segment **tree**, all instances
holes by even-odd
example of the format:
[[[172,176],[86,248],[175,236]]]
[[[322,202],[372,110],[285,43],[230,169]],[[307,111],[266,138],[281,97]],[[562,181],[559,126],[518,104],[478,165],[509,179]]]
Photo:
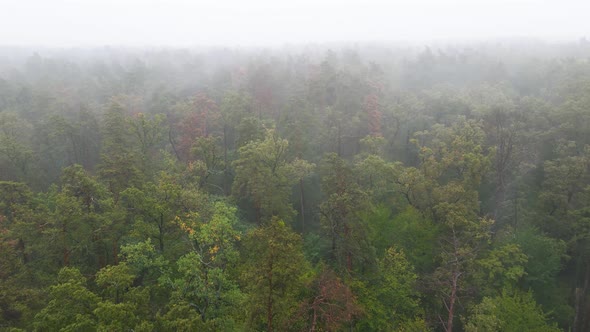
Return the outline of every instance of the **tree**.
[[[543,311],[539,305],[535,302],[531,293],[511,292],[504,290],[501,295],[493,298],[485,297],[481,303],[473,307],[471,315],[466,320],[466,332],[508,331],[525,331],[556,332],[561,331],[556,325],[548,322],[547,316]]]
[[[100,298],[85,287],[86,280],[77,268],[65,267],[59,272],[58,280],[58,284],[49,287],[49,301],[45,307],[36,315],[34,325],[36,329],[42,330],[65,331],[88,330],[96,329],[96,321],[92,313],[97,307]]]
[[[211,134],[213,125],[220,116],[218,107],[215,101],[210,98],[205,92],[198,93],[187,103],[185,113],[177,126],[179,133],[179,139],[178,148],[179,156],[187,163],[190,159],[190,153],[195,140],[200,137],[207,137]]]
[[[116,233],[120,228],[116,219],[107,217],[108,214],[111,217],[114,209],[112,200],[112,196],[105,186],[99,182],[78,164],[63,169],[61,180],[61,190],[60,194],[62,198],[59,202],[65,202],[68,200],[79,207],[80,216],[68,221],[63,219],[69,214],[65,213],[61,216],[56,216],[57,219],[62,219],[61,224],[62,232],[72,232],[77,229],[86,232],[91,232],[91,234],[77,233],[73,233],[70,235],[77,238],[73,241],[78,243],[82,246],[87,246],[87,249],[94,248],[96,255],[96,260],[99,267],[105,266],[108,259],[109,246],[112,245],[112,261],[117,263],[117,240],[121,235]],[[91,240],[92,245],[88,245],[88,240]]]
[[[24,244],[19,240],[15,240],[10,237],[9,230],[6,217],[0,214],[0,252],[2,252],[0,259],[0,326],[7,329],[21,327],[26,328],[26,324],[32,321],[40,303],[44,301],[43,295],[36,284],[29,285],[29,279],[34,279],[27,276],[29,270],[25,260],[22,259],[22,252]]]
[[[310,269],[303,255],[301,237],[295,233],[281,219],[273,218],[269,223],[249,232],[244,240],[244,250],[246,254],[243,273],[241,277],[248,298],[247,309],[251,324],[254,329],[265,329],[270,332],[276,330],[284,330],[289,321],[289,317],[293,316],[297,309],[298,295],[306,281]]]
[[[54,254],[62,267],[68,266],[79,263],[85,259],[90,252],[96,252],[93,248],[93,232],[101,226],[91,223],[92,215],[87,214],[79,199],[71,196],[64,192],[54,192],[50,197],[50,203],[54,208],[51,212],[48,225],[42,230],[50,243],[56,243],[52,247],[49,252]]]
[[[331,252],[332,258],[350,273],[353,267],[353,258],[362,262],[366,244],[366,227],[363,223],[360,213],[368,207],[367,197],[355,181],[354,174],[344,160],[333,153],[325,156],[319,169],[322,176],[322,191],[326,197],[325,201],[320,204],[321,222],[331,239]]]
[[[152,243],[150,238],[145,241],[121,246],[121,251],[120,255],[130,268],[135,276],[135,284],[143,285],[156,286],[159,278],[164,271],[168,263],[156,249]]]
[[[172,234],[178,234],[178,230],[175,223],[176,216],[194,211],[200,199],[198,192],[183,189],[173,178],[162,172],[156,183],[148,182],[144,184],[142,189],[134,188],[129,188],[121,193],[121,198],[124,206],[127,210],[128,216],[134,224],[134,232],[136,237],[140,240],[148,238],[152,238],[157,245],[160,252],[163,253],[166,248],[166,243],[173,238]],[[180,243],[169,241],[173,244],[177,247]]]
[[[234,269],[239,260],[239,253],[235,247],[236,243],[240,240],[240,233],[234,228],[237,222],[236,209],[221,202],[216,202],[214,208],[214,213],[210,220],[203,222],[191,215],[186,218],[178,218],[177,222],[182,230],[186,233],[191,243],[192,250],[177,260],[178,275],[171,278],[172,295],[171,306],[187,304],[191,309],[196,311],[204,324],[202,328],[214,330],[230,330],[235,328],[236,323],[232,318],[239,309],[238,305],[242,302],[242,295],[235,281],[229,271]]]
[[[497,295],[499,290],[510,288],[511,289],[515,288],[525,275],[525,267],[529,257],[521,250],[519,245],[512,243],[503,244],[499,242],[496,246],[486,253],[486,255],[478,260],[475,265],[477,270],[474,274],[481,274],[481,280],[480,293]]]
[[[488,138],[495,149],[492,165],[495,179],[494,184],[494,196],[493,215],[496,221],[503,221],[507,219],[506,198],[506,192],[510,187],[514,180],[513,175],[519,171],[519,164],[525,159],[525,155],[524,147],[522,143],[526,134],[527,129],[524,125],[524,121],[526,121],[525,114],[514,111],[514,106],[508,101],[500,99],[494,101],[495,105],[491,107],[484,116],[485,121],[484,126],[488,133]]]
[[[590,298],[588,294],[590,290],[590,228],[588,223],[590,212],[587,203],[590,196],[590,146],[581,147],[573,141],[559,140],[555,152],[559,158],[545,161],[543,165],[544,178],[539,196],[541,209],[538,213],[537,225],[549,235],[568,243],[567,252],[571,257],[575,272],[575,277],[570,284],[575,296],[574,306],[575,314],[572,328],[576,331],[584,331],[590,324],[590,320],[584,318],[590,307]],[[538,300],[545,305],[554,304],[556,300],[546,301]]]
[[[16,114],[8,112],[0,112],[0,169],[3,169],[1,180],[21,181],[27,179],[30,171],[31,163],[33,160],[33,152],[28,143],[26,134],[32,127],[26,120],[22,119]]]
[[[440,232],[440,226],[435,224],[417,210],[411,206],[407,206],[406,209],[392,216],[391,207],[386,205],[377,205],[372,209],[363,214],[363,218],[368,226],[368,231],[369,241],[374,248],[378,256],[380,257],[387,253],[389,248],[393,246],[398,249],[403,251],[406,258],[419,275],[430,273],[434,267],[437,250],[437,237]]]
[[[103,295],[102,301],[98,303],[97,307],[93,312],[96,317],[98,324],[97,326],[99,331],[128,330],[141,330],[146,328],[151,324],[146,321],[142,323],[142,319],[149,319],[149,288],[132,287],[136,276],[126,262],[122,262],[117,265],[106,266],[96,273],[96,283],[102,291]]]
[[[365,314],[358,324],[362,329],[373,330],[402,331],[411,330],[410,326],[421,326],[421,330],[427,330],[424,320],[417,289],[417,282],[418,276],[404,254],[403,250],[391,247],[385,251],[383,258],[378,260],[378,265],[375,275],[364,281],[357,281],[354,288],[358,290],[360,304],[363,305]]]
[[[244,195],[253,203],[257,222],[267,221],[274,216],[288,220],[296,213],[289,202],[292,186],[309,172],[312,166],[307,162],[300,160],[288,161],[287,156],[288,142],[278,136],[275,130],[268,129],[264,140],[252,141],[239,149],[239,157],[233,164],[236,174],[232,189],[233,195],[238,198]]]
[[[106,182],[109,189],[113,194],[115,202],[117,204],[121,192],[127,188],[136,184],[139,178],[139,171],[137,167],[138,163],[134,154],[131,152],[129,140],[129,132],[123,107],[117,100],[113,99],[105,115],[104,126],[104,138],[98,174],[102,180]]]
[[[141,159],[141,169],[143,173],[148,179],[152,178],[156,170],[155,165],[158,149],[159,148],[163,147],[164,140],[163,142],[164,135],[167,130],[164,124],[164,115],[160,114],[150,117],[143,113],[138,113],[127,119],[129,126],[131,132]]]
[[[207,184],[208,184],[215,188],[219,189],[224,194],[225,194],[224,190],[213,183],[207,181],[213,175],[220,174],[225,167],[221,154],[217,145],[218,139],[217,137],[210,136],[208,137],[201,137],[197,138],[193,145],[191,152],[191,156],[193,161],[189,162],[189,169],[192,169],[192,172],[199,174],[199,187],[202,188]]]
[[[382,137],[381,129],[382,121],[382,113],[380,109],[379,93],[382,87],[379,83],[375,83],[371,82],[373,84],[370,84],[374,91],[365,96],[364,105],[364,109],[367,114],[368,122],[368,127],[370,134],[375,137]]]
[[[329,268],[323,267],[321,271],[312,282],[310,297],[300,304],[298,316],[302,316],[305,325],[299,328],[311,331],[334,331],[341,330],[346,323],[352,323],[353,319],[361,313],[361,309],[357,303],[356,299],[350,288],[337,277],[334,271],[330,270]]]
[[[466,272],[471,270],[480,250],[486,245],[490,237],[490,230],[493,220],[479,216],[479,204],[477,188],[488,169],[490,162],[490,155],[486,154],[482,146],[484,134],[479,123],[472,121],[465,121],[449,127],[435,125],[430,132],[418,132],[414,141],[419,146],[421,163],[418,169],[409,169],[402,173],[399,182],[410,204],[421,210],[441,226],[441,232],[439,236],[440,264],[433,275],[434,281],[433,287],[439,292],[447,317],[446,322],[439,316],[444,328],[447,332],[452,331],[455,318],[456,302],[464,289],[463,282]]]

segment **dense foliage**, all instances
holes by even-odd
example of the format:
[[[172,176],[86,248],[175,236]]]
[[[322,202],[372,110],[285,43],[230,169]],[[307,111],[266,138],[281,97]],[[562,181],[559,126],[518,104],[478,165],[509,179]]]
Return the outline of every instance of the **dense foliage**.
[[[556,45],[499,43],[445,47],[438,49],[372,45],[297,48],[278,50],[136,50],[132,49],[52,50],[1,49],[0,58],[0,331],[93,331],[589,331],[590,325],[590,46],[585,42]]]

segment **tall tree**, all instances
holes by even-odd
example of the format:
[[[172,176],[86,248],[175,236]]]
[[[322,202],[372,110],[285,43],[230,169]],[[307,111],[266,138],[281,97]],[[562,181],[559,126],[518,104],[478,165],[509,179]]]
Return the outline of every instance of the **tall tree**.
[[[275,218],[264,226],[250,231],[244,239],[244,247],[246,255],[242,277],[248,297],[247,309],[253,329],[264,329],[270,332],[276,330],[286,330],[289,318],[296,313],[298,301],[298,295],[306,281],[305,279],[310,269],[303,255],[301,237],[295,233],[281,220]]]
[[[306,175],[311,167],[310,163],[300,160],[288,161],[288,141],[279,137],[275,130],[268,129],[264,140],[252,141],[239,149],[239,158],[233,163],[236,174],[232,189],[233,195],[238,198],[245,194],[253,205],[257,222],[268,221],[272,216],[277,216],[286,220],[291,219],[295,213],[289,201],[292,187],[300,179]]]
[[[366,209],[369,203],[366,194],[357,183],[351,168],[347,165],[345,160],[333,153],[325,156],[319,169],[322,176],[322,191],[326,197],[320,206],[321,220],[323,226],[331,240],[331,256],[340,267],[344,267],[348,272],[352,271],[354,259],[359,262],[365,261],[362,254],[366,254],[366,250],[367,231],[360,213]]]
[[[491,234],[489,229],[494,221],[479,215],[479,203],[477,190],[490,165],[490,156],[482,146],[484,135],[479,123],[472,121],[464,121],[449,127],[435,125],[430,132],[419,132],[414,141],[419,146],[421,162],[418,169],[410,168],[400,176],[401,185],[409,202],[433,218],[436,223],[441,225],[441,232],[439,236],[440,254],[440,264],[434,274],[434,286],[438,292],[446,314],[446,321],[439,317],[446,332],[453,330],[458,300],[465,288],[465,275],[472,267],[480,250],[485,246]]]
[[[96,323],[93,313],[97,306],[100,298],[86,288],[86,280],[77,268],[65,267],[59,273],[57,284],[49,287],[49,301],[45,307],[36,315],[34,325],[36,329],[45,330],[65,331],[70,330],[88,330],[96,329]]]
[[[158,149],[163,147],[164,139],[167,129],[164,123],[164,115],[160,114],[150,117],[143,113],[138,113],[128,119],[129,127],[133,137],[134,145],[136,145],[141,162],[140,164],[143,174],[149,179],[153,178],[153,177],[156,172],[156,162],[158,155]]]
[[[236,283],[229,271],[234,269],[239,260],[239,253],[235,245],[240,239],[240,234],[235,228],[237,222],[236,209],[221,202],[216,202],[214,208],[214,212],[210,220],[203,222],[193,215],[189,215],[185,218],[178,218],[179,226],[186,232],[191,244],[191,251],[178,259],[177,263],[179,275],[173,279],[171,285],[174,290],[172,296],[172,305],[181,304],[187,304],[196,311],[204,324],[203,328],[211,330],[230,330],[236,328],[234,317],[239,310],[238,306],[242,300],[242,295]]]
[[[531,293],[523,293],[515,292],[511,294],[507,291],[503,291],[501,295],[493,298],[485,297],[482,302],[474,307],[471,315],[466,321],[466,331],[470,332],[481,331],[526,331],[555,332],[562,331],[555,324],[551,324],[540,306],[535,302]]]
[[[98,175],[106,182],[109,189],[114,194],[115,203],[117,203],[119,198],[119,194],[125,189],[137,183],[139,176],[138,163],[136,157],[131,150],[129,134],[125,113],[123,107],[118,100],[113,99],[104,117],[103,137],[104,137]]]

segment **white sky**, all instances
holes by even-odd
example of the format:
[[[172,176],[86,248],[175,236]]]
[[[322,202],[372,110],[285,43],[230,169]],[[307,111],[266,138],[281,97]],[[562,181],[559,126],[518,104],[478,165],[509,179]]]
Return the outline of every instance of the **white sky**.
[[[418,41],[479,39],[517,37],[536,37],[553,40],[576,39],[590,36],[590,0],[389,0],[288,0],[220,0],[214,1],[190,0],[0,0],[0,45],[21,46],[99,46],[103,45],[162,46],[225,45],[229,46],[270,45],[317,42],[350,41]]]

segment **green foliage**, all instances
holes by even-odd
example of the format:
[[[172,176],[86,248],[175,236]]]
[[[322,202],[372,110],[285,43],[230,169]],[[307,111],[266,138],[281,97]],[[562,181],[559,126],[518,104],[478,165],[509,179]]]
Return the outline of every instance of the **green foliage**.
[[[397,206],[403,203],[401,195],[396,195],[396,182],[399,175],[400,164],[396,163],[388,163],[381,157],[377,155],[371,154],[362,159],[358,159],[355,164],[354,170],[358,177],[359,182],[371,197],[375,203],[384,204],[391,204]]]
[[[539,305],[535,302],[531,293],[509,292],[504,290],[501,295],[493,298],[485,297],[482,302],[474,307],[470,316],[466,320],[466,331],[471,332],[500,331],[524,331],[557,332],[561,330],[549,322],[546,316]]]
[[[237,134],[238,138],[237,137],[236,145],[240,148],[252,142],[264,140],[265,136],[265,129],[259,118],[248,116],[250,117],[244,117],[236,127]]]
[[[274,216],[287,220],[291,219],[296,214],[289,202],[292,186],[309,172],[312,166],[304,161],[299,160],[293,161],[287,161],[288,142],[278,136],[275,130],[269,128],[266,132],[264,140],[250,141],[239,149],[239,157],[233,164],[236,174],[232,188],[232,192],[235,197],[248,197],[254,206],[257,221],[267,221]]]
[[[268,331],[285,329],[289,323],[288,318],[297,311],[298,297],[309,276],[310,268],[304,257],[301,246],[302,242],[300,235],[293,232],[282,220],[275,218],[264,226],[250,231],[244,239],[244,251],[246,255],[241,280],[245,287],[247,298],[246,307],[252,329],[261,329],[265,327]]]
[[[172,307],[186,303],[198,314],[203,322],[209,327],[222,326],[228,328],[235,325],[231,316],[237,310],[242,301],[242,294],[236,282],[228,271],[234,268],[239,259],[239,254],[235,247],[236,242],[240,240],[240,234],[234,228],[237,221],[235,215],[236,209],[218,201],[214,207],[214,213],[211,219],[204,223],[191,218],[179,221],[180,227],[187,233],[192,245],[192,251],[180,257],[176,263],[179,275],[170,281],[173,290],[171,303]]]
[[[383,258],[378,261],[378,268],[376,276],[366,282],[356,281],[354,289],[359,295],[359,302],[363,305],[365,316],[358,324],[364,330],[397,331],[414,330],[419,326],[426,329],[423,319],[423,313],[418,299],[417,282],[418,276],[402,251],[392,247],[385,251]]]
[[[31,129],[31,125],[17,114],[12,112],[2,111],[0,114],[0,165],[6,164],[10,167],[3,167],[3,171],[0,180],[7,181],[21,181],[28,177],[34,156],[32,150],[28,144],[27,133]]]
[[[200,183],[200,187],[203,187],[211,176],[219,173],[225,166],[218,145],[218,138],[210,136],[212,137],[201,137],[197,138],[192,147],[191,154],[195,160],[190,165],[199,176]]]
[[[456,303],[466,292],[466,274],[473,268],[480,251],[489,241],[491,236],[490,229],[494,221],[488,218],[479,216],[479,203],[477,189],[489,168],[491,156],[483,147],[484,133],[479,122],[464,119],[450,126],[435,124],[431,130],[416,133],[413,141],[420,149],[420,164],[418,169],[410,168],[401,173],[399,184],[410,205],[414,206],[440,226],[438,235],[439,249],[438,265],[432,276],[433,280],[431,286],[439,295],[442,306],[447,315],[446,322],[441,321],[445,330],[452,331],[457,309]]]
[[[0,181],[0,207],[3,218],[8,218],[7,222],[13,222],[14,216],[18,209],[18,206],[25,205],[30,202],[32,194],[29,187],[23,183],[7,181]]]
[[[375,248],[377,253],[386,253],[388,248],[394,245],[403,250],[407,258],[419,273],[430,272],[434,264],[434,260],[436,244],[436,238],[439,227],[426,218],[418,211],[414,208],[410,206],[404,211],[392,216],[389,207],[381,205],[375,207],[363,217],[369,226],[370,242]]]
[[[98,286],[102,288],[107,298],[117,304],[121,301],[121,297],[124,292],[131,287],[135,276],[125,262],[112,266],[108,266],[100,270],[96,275],[96,282]]]
[[[113,99],[109,108],[105,115],[104,134],[104,140],[101,157],[101,163],[99,167],[99,177],[106,182],[109,190],[113,193],[116,202],[120,192],[133,185],[139,180],[140,174],[137,164],[137,160],[129,146],[129,132],[123,106],[119,100]]]
[[[515,244],[506,244],[502,246],[494,248],[488,252],[486,257],[480,259],[475,263],[479,266],[477,270],[482,272],[482,289],[489,288],[493,294],[496,290],[515,287],[516,285],[526,273],[525,268],[528,259],[527,255],[523,253],[519,246]]]
[[[0,330],[53,331],[301,331],[427,331],[474,331],[555,330],[590,331],[590,134],[590,64],[587,59],[588,41],[572,44],[474,48],[396,49],[375,45],[357,50],[336,47],[322,55],[322,46],[293,50],[152,51],[109,49],[89,56],[83,51],[42,51],[29,57],[0,49],[0,110]]]
[[[192,190],[186,190],[171,177],[162,172],[156,183],[148,182],[144,183],[143,188],[129,188],[121,193],[121,199],[122,203],[127,209],[128,214],[134,223],[134,229],[131,234],[140,241],[146,238],[152,238],[157,245],[160,252],[167,250],[173,251],[181,244],[174,241],[170,241],[174,236],[179,234],[175,221],[178,216],[196,210],[199,203],[199,193]]]
[[[17,242],[7,237],[6,228],[0,228],[0,251],[3,255],[0,259],[0,327],[26,327],[33,319],[40,306],[44,300],[44,294],[33,285],[29,285],[27,281],[32,278],[27,276],[28,272],[26,266],[22,261],[18,246],[14,246]]]
[[[150,301],[149,287],[133,287],[136,276],[126,262],[122,262],[117,265],[113,265],[105,267],[98,271],[95,277],[96,284],[101,290],[103,296],[97,307],[93,312],[98,322],[97,330],[102,331],[125,330],[133,330],[137,327],[142,328],[147,328],[152,324],[148,321],[141,321],[151,318],[149,305]]]
[[[353,172],[343,159],[332,153],[325,156],[319,169],[322,176],[322,191],[326,198],[320,205],[320,221],[324,230],[331,239],[331,258],[335,260],[339,267],[344,268],[350,272],[353,267],[353,261],[364,263],[370,259],[371,253],[367,250],[367,226],[362,222],[361,213],[370,207],[366,194],[355,181]]]
[[[516,232],[514,242],[518,244],[522,251],[528,258],[526,264],[524,265],[526,274],[524,278],[528,286],[533,288],[538,294],[542,294],[544,289],[551,285],[556,275],[561,269],[565,255],[566,247],[564,242],[545,236],[537,230],[533,228],[524,228]]]
[[[161,255],[157,251],[155,247],[151,242],[150,238],[145,241],[134,244],[125,245],[121,247],[121,255],[127,266],[131,269],[133,274],[143,281],[143,283],[148,284],[157,280],[162,272],[165,270],[167,263]]]
[[[127,118],[129,130],[137,148],[141,161],[140,168],[143,174],[149,179],[151,179],[155,173],[158,160],[157,151],[164,146],[164,138],[167,131],[165,123],[165,116],[162,114],[157,114],[151,117],[143,113],[138,113],[131,117]]]
[[[164,315],[158,315],[158,320],[157,318],[158,326],[164,331],[180,331],[185,332],[205,330],[204,328],[204,324],[200,316],[195,314],[194,309],[187,303],[173,304]]]
[[[93,315],[93,311],[97,308],[99,301],[99,297],[94,294],[85,287],[86,281],[78,269],[66,267],[59,271],[58,280],[58,284],[48,288],[49,301],[45,307],[36,315],[34,325],[36,330],[73,331],[91,330],[96,329],[96,321]]]

